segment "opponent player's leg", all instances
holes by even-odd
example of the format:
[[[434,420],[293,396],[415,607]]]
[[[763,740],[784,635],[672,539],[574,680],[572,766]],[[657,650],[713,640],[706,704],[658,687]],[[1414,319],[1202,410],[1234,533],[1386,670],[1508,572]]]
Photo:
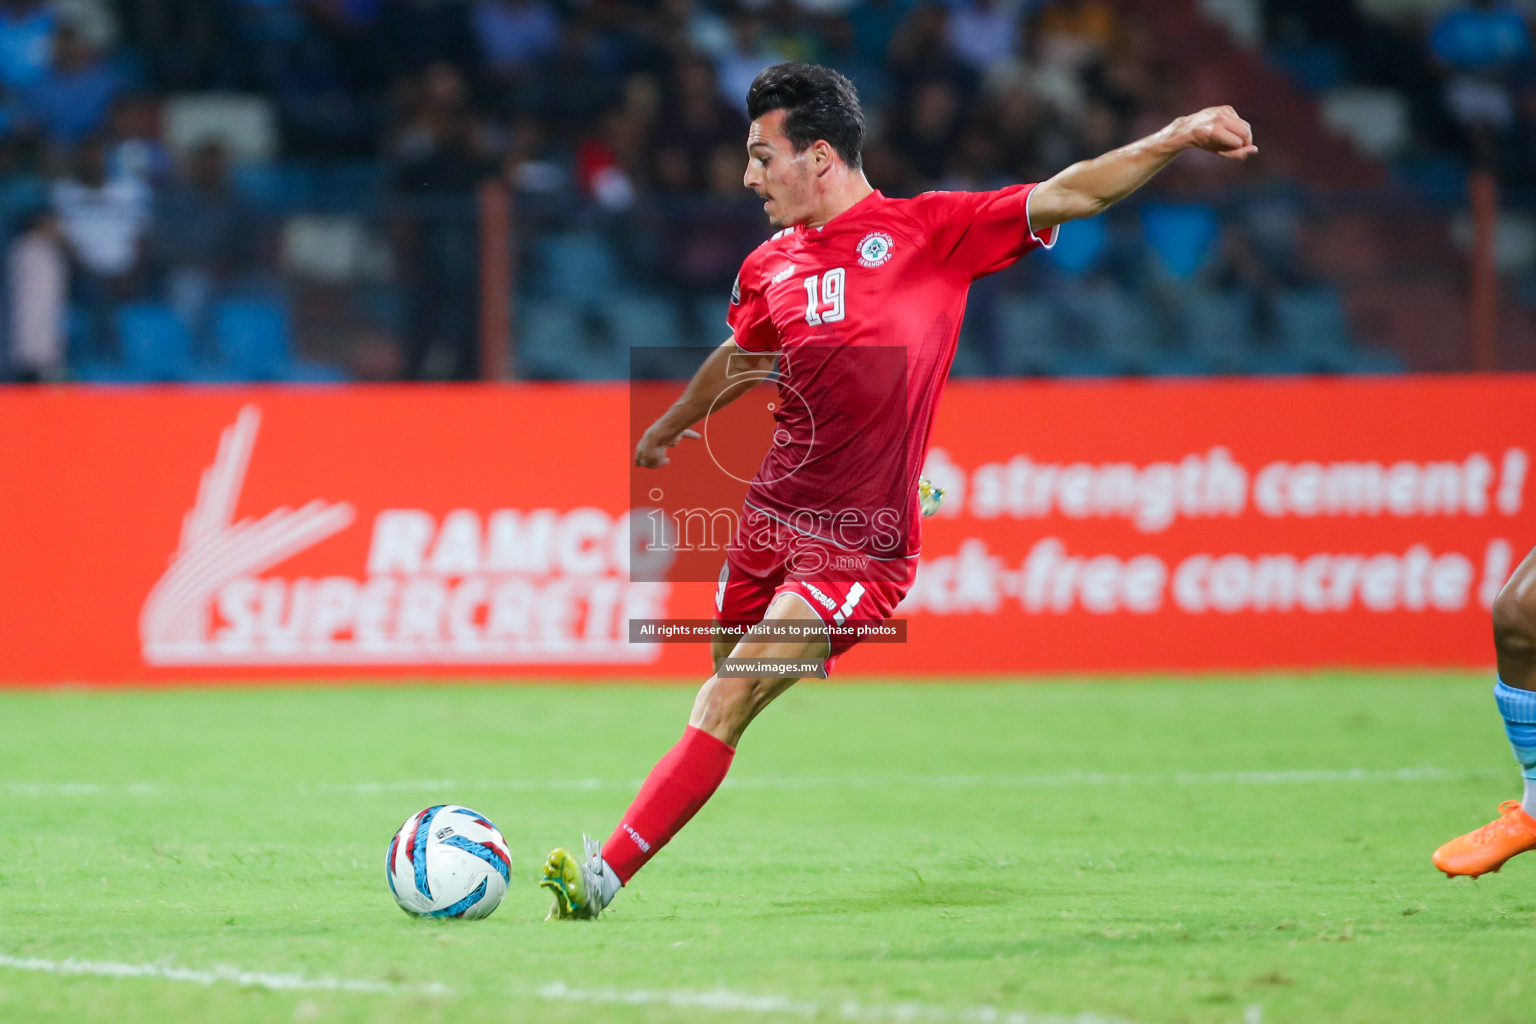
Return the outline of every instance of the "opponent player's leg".
[[[727,775],[739,739],[754,717],[801,676],[724,677],[713,674],[700,690],[683,737],[652,769],[620,823],[600,850],[589,840],[582,860],[560,849],[551,854],[540,884],[551,889],[557,900],[551,916],[589,918],[598,916],[619,891],[708,801]],[[780,594],[769,607],[762,623],[746,633],[731,649],[733,658],[800,661],[825,656],[829,644],[822,631],[802,640],[775,637],[772,626],[785,622],[820,621],[799,594]]]
[[[1449,875],[1477,875],[1496,870],[1511,857],[1536,848],[1536,750],[1536,549],[1529,553],[1496,598],[1491,611],[1499,680],[1493,692],[1513,751],[1522,772],[1524,784],[1523,800],[1503,802],[1498,818],[1479,829],[1448,842],[1434,853],[1433,862]]]
[[[1500,680],[1509,687],[1525,691],[1536,691],[1536,549],[1532,550],[1516,569],[1493,603],[1492,613],[1495,647]]]

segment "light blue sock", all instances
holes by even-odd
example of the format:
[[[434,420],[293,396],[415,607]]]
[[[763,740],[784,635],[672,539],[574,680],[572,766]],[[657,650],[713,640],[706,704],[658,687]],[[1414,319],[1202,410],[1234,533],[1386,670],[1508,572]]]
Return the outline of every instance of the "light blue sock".
[[[1536,691],[1513,688],[1501,681],[1493,690],[1515,758],[1520,765],[1524,783],[1522,806],[1527,813],[1536,816]]]

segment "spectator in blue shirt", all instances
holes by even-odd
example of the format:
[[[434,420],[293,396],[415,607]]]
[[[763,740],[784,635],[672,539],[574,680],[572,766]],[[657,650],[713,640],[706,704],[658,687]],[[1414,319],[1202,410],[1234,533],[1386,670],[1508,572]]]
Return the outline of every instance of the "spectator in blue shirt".
[[[555,50],[560,41],[561,24],[553,6],[545,0],[478,0],[472,11],[472,20],[486,70],[498,79],[514,78],[526,72],[541,59]]]
[[[73,145],[101,127],[119,89],[118,76],[77,31],[66,25],[59,30],[55,39],[52,67],[44,77],[21,94],[22,103],[32,123],[45,139],[57,145]]]
[[[1429,42],[1431,52],[1439,66],[1447,73],[1446,104],[1452,115],[1470,131],[1476,148],[1488,148],[1491,135],[1505,131],[1512,123],[1514,114],[1510,86],[1511,76],[1532,61],[1532,40],[1524,15],[1512,5],[1498,0],[1472,0],[1448,11],[1434,24]]]
[[[31,86],[46,75],[50,67],[56,23],[56,18],[51,5],[40,0],[3,0],[0,4],[0,83],[14,88]]]
[[[1532,44],[1529,28],[1522,13],[1512,5],[1495,0],[1469,0],[1468,4],[1448,10],[1433,27],[1430,42],[1431,50],[1444,66],[1459,72],[1501,75],[1531,60]]]

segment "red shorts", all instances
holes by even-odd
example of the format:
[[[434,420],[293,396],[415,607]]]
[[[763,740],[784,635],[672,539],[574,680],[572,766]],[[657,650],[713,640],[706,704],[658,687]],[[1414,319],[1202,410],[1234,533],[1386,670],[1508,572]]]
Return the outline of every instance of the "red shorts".
[[[743,631],[760,622],[770,605],[780,594],[795,593],[829,626],[884,623],[908,592],[915,576],[916,558],[868,562],[865,569],[828,569],[824,560],[804,559],[804,545],[793,550],[747,551],[733,547],[722,569],[715,597],[716,621],[726,628]],[[845,629],[834,632],[827,664],[859,642],[856,632]]]

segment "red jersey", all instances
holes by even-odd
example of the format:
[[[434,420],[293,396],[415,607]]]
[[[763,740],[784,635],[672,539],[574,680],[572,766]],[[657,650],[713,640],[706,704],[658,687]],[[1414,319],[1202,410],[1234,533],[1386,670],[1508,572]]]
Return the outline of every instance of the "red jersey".
[[[748,352],[779,352],[775,438],[748,490],[743,520],[757,517],[881,561],[914,559],[920,550],[921,518],[915,496],[937,406],[953,359],[970,286],[976,278],[1004,269],[1033,248],[1055,244],[1055,229],[1036,234],[1028,224],[1027,205],[1032,183],[989,192],[930,192],[905,201],[874,192],[818,230],[795,226],[772,236],[745,259],[733,290],[728,318],[737,346]]]

